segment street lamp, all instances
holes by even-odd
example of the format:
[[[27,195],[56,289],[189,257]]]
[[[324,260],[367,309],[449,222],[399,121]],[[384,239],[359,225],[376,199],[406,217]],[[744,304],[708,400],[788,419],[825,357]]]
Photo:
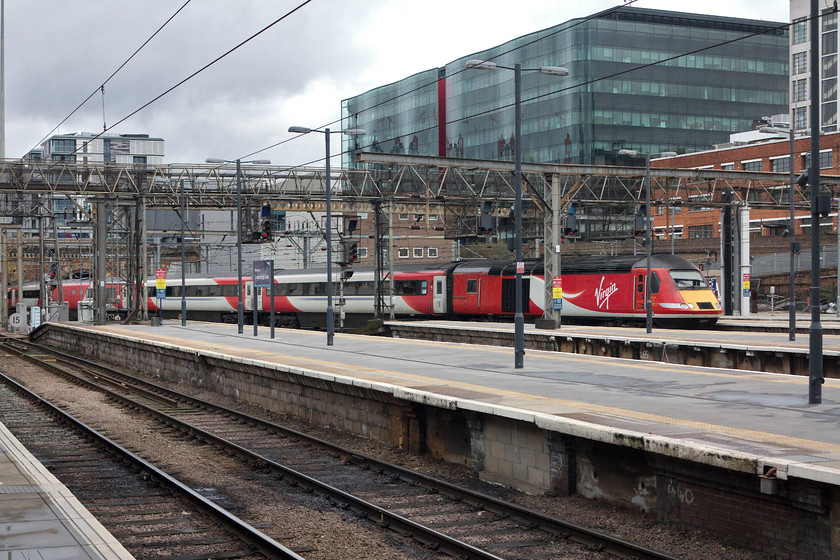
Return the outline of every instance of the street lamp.
[[[796,329],[795,290],[795,276],[796,272],[795,261],[796,244],[794,240],[795,238],[795,208],[794,201],[795,193],[794,146],[795,132],[792,127],[791,122],[791,128],[787,130],[769,126],[759,128],[759,132],[771,134],[788,134],[790,146],[789,151],[790,182],[789,207],[789,225],[786,232],[790,237],[789,294],[789,340],[794,342]]]
[[[525,270],[522,255],[522,219],[521,214],[522,196],[521,173],[521,75],[523,70],[520,63],[516,63],[513,68],[499,65],[491,61],[477,60],[467,60],[466,69],[495,70],[500,68],[515,71],[515,128],[514,132],[515,150],[515,176],[514,180],[515,196],[514,214],[516,263],[515,286],[515,319],[514,323],[515,331],[514,343],[515,351],[515,368],[524,368],[524,325],[522,283],[522,274]],[[536,71],[542,74],[556,76],[566,76],[570,73],[566,67],[556,67],[545,66],[535,69],[524,69],[528,71]]]
[[[674,157],[678,153],[670,151],[655,153],[648,153],[642,154],[635,150],[621,149],[617,154],[624,155],[635,156],[644,155],[646,163],[645,178],[646,220],[645,236],[646,242],[646,265],[645,296],[646,322],[646,332],[651,334],[653,322],[653,313],[651,297],[651,257],[652,241],[650,183],[650,164],[651,156],[664,157]]]
[[[244,318],[242,296],[242,223],[241,178],[241,164],[245,163],[267,165],[271,164],[269,160],[259,160],[241,161],[240,159],[232,160],[228,160],[213,158],[207,158],[206,163],[216,164],[231,163],[236,163],[237,212],[237,266],[238,274],[237,297],[238,331],[239,335],[243,333]]]
[[[353,136],[360,136],[366,133],[361,129],[348,129],[337,131],[332,131],[328,128],[321,130],[298,126],[292,126],[287,130],[291,133],[307,134],[313,132],[323,133],[325,138],[326,160],[325,194],[326,208],[326,217],[325,240],[327,252],[327,280],[326,284],[327,292],[326,326],[327,330],[327,345],[332,347],[334,340],[334,321],[332,265],[332,237],[331,232],[332,226],[330,161],[331,157],[330,148],[330,133],[341,133]]]

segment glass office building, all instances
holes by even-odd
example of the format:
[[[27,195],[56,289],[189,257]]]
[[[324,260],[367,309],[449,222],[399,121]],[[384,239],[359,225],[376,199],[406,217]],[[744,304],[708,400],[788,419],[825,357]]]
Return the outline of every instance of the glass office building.
[[[393,84],[382,86],[342,102],[342,127],[365,129],[363,138],[344,138],[345,163],[349,163],[353,147],[369,151],[512,161],[514,146],[514,71],[502,68],[493,71],[465,68],[470,59],[490,60],[505,68],[522,64],[522,153],[524,162],[616,164],[621,148],[647,152],[675,151],[681,153],[703,150],[728,141],[731,133],[749,130],[760,117],[788,112],[789,35],[786,23],[711,16],[627,7],[621,7],[520,37],[501,45],[454,60],[444,67],[424,71]],[[542,66],[564,66],[570,71],[567,77],[540,74],[536,69]]]

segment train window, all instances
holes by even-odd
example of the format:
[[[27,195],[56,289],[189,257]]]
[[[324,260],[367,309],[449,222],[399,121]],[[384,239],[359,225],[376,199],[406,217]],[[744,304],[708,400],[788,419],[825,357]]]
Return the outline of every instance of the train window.
[[[651,293],[658,293],[661,285],[661,281],[659,276],[657,272],[653,270],[651,278]]]
[[[395,295],[426,295],[428,290],[428,285],[427,281],[396,281],[394,287]]]
[[[693,270],[671,270],[670,274],[678,289],[683,290],[690,290],[709,289],[705,279],[699,271]]]
[[[477,279],[468,279],[467,282],[467,287],[466,292],[472,294],[474,294],[478,292],[478,283]]]

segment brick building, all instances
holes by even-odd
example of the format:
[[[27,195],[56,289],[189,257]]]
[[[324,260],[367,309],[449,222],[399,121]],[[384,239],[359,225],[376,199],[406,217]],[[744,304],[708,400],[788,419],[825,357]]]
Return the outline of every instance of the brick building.
[[[651,167],[662,168],[681,168],[790,173],[790,143],[788,137],[755,142],[721,146],[711,150],[658,159],[651,162]],[[685,208],[662,206],[654,209],[653,228],[658,239],[670,239],[672,232],[675,239],[719,238],[720,234],[720,208],[693,206]],[[753,208],[750,213],[750,228],[752,235],[771,236],[781,235],[788,226],[789,209]],[[820,138],[820,168],[823,175],[840,175],[840,133],[829,133]],[[807,169],[811,148],[809,135],[795,138],[793,163],[795,177]],[[805,233],[810,222],[810,211],[798,209],[795,213],[794,235]],[[830,213],[831,231],[836,231],[836,211]],[[821,224],[824,229],[830,224],[826,221]],[[783,194],[783,199],[788,201],[787,194]]]

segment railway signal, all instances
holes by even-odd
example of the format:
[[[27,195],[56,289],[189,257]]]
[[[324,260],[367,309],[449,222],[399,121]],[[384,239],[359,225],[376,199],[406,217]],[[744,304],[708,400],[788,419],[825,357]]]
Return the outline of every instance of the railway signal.
[[[345,242],[345,257],[344,262],[350,265],[358,261],[358,244],[354,242]]]

